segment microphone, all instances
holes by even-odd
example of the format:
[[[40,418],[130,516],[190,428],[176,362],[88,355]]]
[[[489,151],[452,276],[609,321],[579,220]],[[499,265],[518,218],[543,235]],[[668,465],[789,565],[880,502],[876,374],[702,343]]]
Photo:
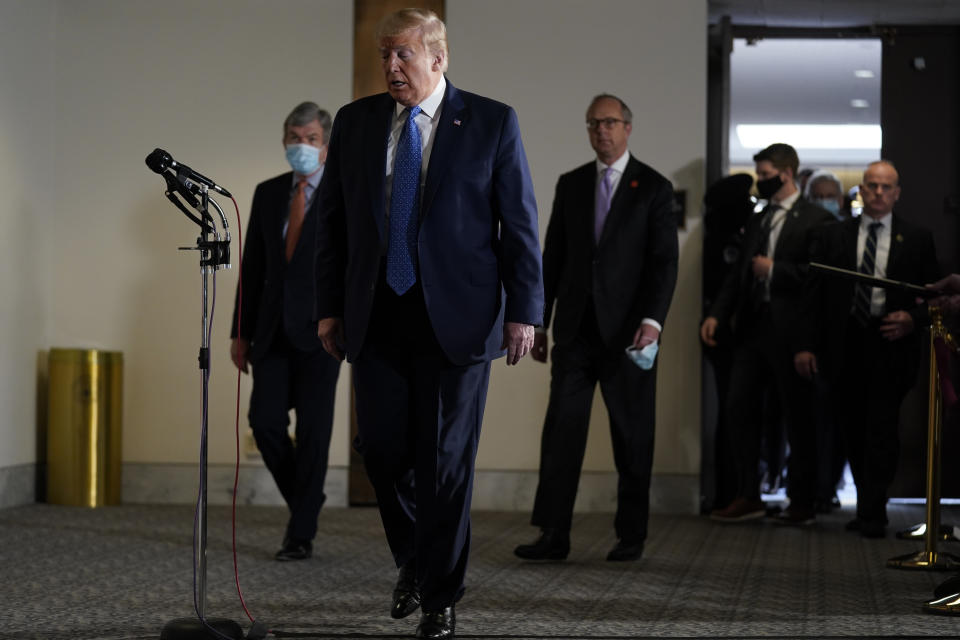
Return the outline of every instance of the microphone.
[[[218,185],[211,179],[195,171],[189,167],[181,163],[176,162],[169,153],[164,150],[157,148],[146,157],[145,161],[147,166],[156,173],[161,174],[168,168],[176,169],[178,179],[184,182],[188,189],[192,189],[193,185],[189,184],[188,179],[205,185],[226,197],[232,197],[229,191]]]

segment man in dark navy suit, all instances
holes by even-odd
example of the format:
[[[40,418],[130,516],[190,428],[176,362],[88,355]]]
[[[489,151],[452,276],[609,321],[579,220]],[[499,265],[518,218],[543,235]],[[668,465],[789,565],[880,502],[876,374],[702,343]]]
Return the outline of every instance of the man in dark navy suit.
[[[916,296],[908,291],[870,287],[845,279],[811,275],[806,284],[806,314],[817,330],[810,348],[799,350],[793,358],[797,372],[804,377],[823,376],[832,390],[836,415],[842,426],[845,447],[857,490],[857,515],[846,527],[868,538],[885,537],[887,493],[896,473],[899,456],[899,410],[905,396],[916,380],[921,360],[921,333],[930,320],[926,304],[918,304]],[[811,260],[872,276],[916,284],[932,283],[941,276],[932,234],[893,209],[900,196],[899,172],[889,161],[880,160],[867,166],[859,189],[863,200],[863,215],[819,229],[815,232]]]
[[[514,554],[525,559],[564,559],[569,551],[569,532],[586,441],[595,386],[599,383],[608,412],[618,481],[615,527],[618,543],[606,556],[609,561],[628,561],[640,558],[646,537],[654,437],[656,372],[653,359],[675,286],[678,260],[677,222],[673,210],[673,188],[667,179],[628,152],[632,115],[626,104],[614,95],[596,95],[586,111],[587,132],[597,158],[559,178],[543,256],[546,305],[545,328],[553,317],[553,342],[550,398],[542,434],[539,483],[531,522],[543,532],[535,543],[517,546]],[[538,331],[532,355],[538,361],[547,362],[546,334]],[[626,347],[644,355],[643,369],[634,361]]]
[[[331,121],[329,114],[310,101],[298,105],[285,120],[283,138],[287,159],[294,170],[259,184],[255,190],[242,261],[242,288],[238,288],[232,331],[231,358],[245,374],[252,365],[253,385],[248,416],[258,448],[291,512],[277,561],[309,559],[317,527],[317,517],[325,500],[324,487],[333,417],[335,391],[340,362],[325,352],[315,330],[313,274],[314,257],[313,252],[319,200],[316,195],[323,172]],[[295,442],[288,435],[290,409],[296,412]]]
[[[432,12],[409,8],[386,17],[377,30],[387,93],[364,98],[342,108],[336,118],[321,192],[323,217],[318,228],[316,260],[318,332],[328,352],[353,362],[359,434],[355,443],[374,487],[387,539],[399,572],[390,615],[399,619],[422,607],[417,637],[446,638],[455,635],[454,603],[463,595],[470,537],[470,505],[474,466],[492,360],[506,354],[508,364],[516,364],[533,345],[534,328],[543,318],[543,291],[535,199],[515,112],[508,106],[455,88],[444,76],[448,61],[445,26]]]

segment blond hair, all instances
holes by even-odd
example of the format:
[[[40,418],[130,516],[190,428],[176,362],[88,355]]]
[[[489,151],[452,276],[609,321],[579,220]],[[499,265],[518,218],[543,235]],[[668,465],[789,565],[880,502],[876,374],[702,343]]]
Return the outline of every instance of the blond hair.
[[[375,37],[378,44],[389,38],[395,37],[411,30],[419,30],[424,50],[435,56],[442,57],[442,73],[447,71],[449,55],[445,25],[433,11],[419,8],[406,8],[391,14],[382,19],[376,30]]]

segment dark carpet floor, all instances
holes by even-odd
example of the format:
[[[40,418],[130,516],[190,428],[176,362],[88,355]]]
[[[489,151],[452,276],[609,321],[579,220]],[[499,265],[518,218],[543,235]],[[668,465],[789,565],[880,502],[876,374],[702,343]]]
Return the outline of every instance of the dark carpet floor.
[[[960,618],[926,615],[920,608],[946,574],[886,569],[886,559],[920,549],[921,544],[896,540],[891,533],[923,520],[923,506],[899,505],[890,508],[891,526],[887,539],[868,540],[842,530],[850,510],[835,511],[809,529],[786,528],[767,523],[720,525],[698,516],[653,516],[644,557],[635,563],[610,563],[603,558],[614,542],[611,514],[585,514],[575,517],[572,552],[566,563],[530,564],[514,558],[512,547],[536,537],[525,513],[476,512],[467,594],[457,608],[459,638],[697,638],[960,637]],[[0,510],[0,638],[113,640],[156,638],[167,621],[192,615],[192,507],[126,506],[92,510],[39,504]],[[312,560],[284,564],[272,560],[283,531],[285,512],[279,508],[241,507],[238,542],[241,584],[248,609],[281,638],[411,637],[418,615],[397,622],[388,617],[390,594],[395,576],[375,509],[325,509]],[[230,512],[220,507],[209,510],[208,615],[226,617],[250,626],[236,596],[230,550]],[[960,511],[944,508],[944,522],[960,522]],[[942,550],[960,553],[960,544],[943,543]]]

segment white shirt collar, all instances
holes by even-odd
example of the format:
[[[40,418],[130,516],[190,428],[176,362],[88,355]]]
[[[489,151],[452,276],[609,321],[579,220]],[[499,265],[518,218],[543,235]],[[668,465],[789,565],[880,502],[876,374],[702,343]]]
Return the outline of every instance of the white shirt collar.
[[[860,216],[861,221],[860,226],[863,229],[869,231],[869,228],[872,223],[877,222],[881,223],[886,230],[890,229],[892,225],[892,211],[878,218],[874,218],[865,214]]]
[[[433,119],[443,99],[446,85],[445,77],[441,75],[440,80],[434,90],[420,105],[422,112],[430,118]],[[395,117],[399,118],[403,112],[408,108],[397,102],[395,108]]]
[[[607,165],[598,159],[596,160],[597,172],[601,173],[609,167],[621,175],[624,171],[629,159],[629,150],[626,150],[618,159],[611,164]]]
[[[800,197],[800,191],[796,190],[790,195],[778,202],[774,202],[771,204],[775,204],[782,209],[789,211]]]

